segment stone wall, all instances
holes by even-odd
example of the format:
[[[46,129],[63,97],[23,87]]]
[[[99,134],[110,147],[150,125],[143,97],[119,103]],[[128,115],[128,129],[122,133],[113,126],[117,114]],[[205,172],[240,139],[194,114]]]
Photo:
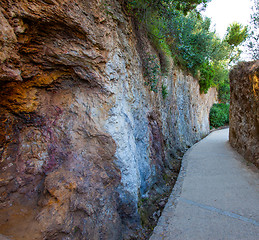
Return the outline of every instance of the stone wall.
[[[230,130],[229,137],[231,145],[236,148],[238,152],[244,156],[244,158],[259,167],[259,61],[253,62],[241,63],[235,67],[230,73],[231,100],[230,105]]]
[[[210,108],[216,97],[216,89],[210,89],[209,93],[200,95],[198,81],[180,70],[170,62],[168,73],[160,77],[156,93],[150,90],[143,72],[143,58],[145,54],[159,55],[153,48],[141,30],[136,28],[118,1],[74,0],[22,1],[2,0],[0,11],[0,44],[1,48],[0,83],[0,163],[1,167],[0,192],[0,233],[15,239],[101,239],[114,240],[144,238],[141,223],[148,225],[156,221],[179,171],[181,157],[184,151],[207,134],[209,130],[208,116]],[[161,91],[162,82],[167,88],[168,94],[164,100]]]

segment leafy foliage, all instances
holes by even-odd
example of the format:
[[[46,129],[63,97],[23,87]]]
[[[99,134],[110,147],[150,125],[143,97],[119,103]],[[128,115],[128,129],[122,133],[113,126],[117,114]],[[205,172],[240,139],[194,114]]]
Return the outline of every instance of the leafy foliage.
[[[219,103],[221,104],[214,104],[211,109],[210,111],[210,115],[209,117],[210,121],[210,125],[213,127],[217,128],[221,126],[223,126],[229,123],[229,104]]]
[[[226,35],[224,41],[228,43],[229,49],[229,63],[234,62],[235,62],[240,58],[241,50],[237,47],[240,45],[245,41],[248,36],[248,27],[243,25],[236,22],[235,22],[232,24],[228,27]]]
[[[169,7],[173,7],[173,8],[183,12],[186,14],[188,12],[195,9],[199,4],[202,4],[204,8],[205,7],[207,2],[212,1],[210,0],[129,0],[127,1],[129,6],[132,10],[136,10],[143,13],[143,9],[145,11],[148,9],[152,9],[152,11],[158,11],[162,13]]]
[[[228,97],[228,73],[228,64],[236,62],[239,58],[241,52],[238,47],[246,38],[248,34],[247,28],[237,23],[233,23],[227,30],[225,38],[222,41],[215,33],[210,31],[210,26],[211,22],[209,18],[203,18],[195,8],[202,3],[204,7],[209,0],[128,0],[128,4],[129,8],[142,26],[146,29],[149,37],[159,52],[160,62],[161,67],[160,71],[164,72],[166,63],[167,56],[173,56],[174,60],[181,68],[186,70],[194,76],[199,78],[200,88],[200,92],[207,93],[208,89],[213,86],[217,86],[220,91],[221,95],[220,99],[225,102]],[[151,86],[151,91],[157,91],[158,71],[159,66],[151,62],[155,59],[148,59],[144,61],[144,65],[146,75],[149,79],[147,83]],[[164,61],[161,61],[161,56],[163,56]]]
[[[223,61],[218,61],[220,62],[214,62],[213,64],[214,72],[215,70],[214,80],[213,80],[218,89],[218,100],[222,103],[229,103],[230,99],[230,94],[229,75],[229,71],[227,65],[227,63]]]
[[[213,86],[217,86],[227,84],[228,74],[228,64],[237,61],[241,52],[238,48],[238,45],[242,43],[247,36],[247,27],[243,27],[241,24],[235,23],[229,27],[225,39],[221,40],[215,33],[210,31],[210,19],[207,18],[203,19],[199,14],[192,12],[186,15],[176,10],[171,10],[169,21],[167,25],[167,43],[175,57],[176,61],[181,67],[186,69],[191,72],[195,76],[199,75],[200,91],[201,92],[207,93],[208,89]]]
[[[199,69],[204,63],[208,61],[209,56],[211,52],[211,42],[213,38],[213,33],[209,32],[210,24],[210,20],[207,18],[204,20],[198,15],[194,12],[191,13],[186,16],[178,11],[172,11],[170,15],[171,15],[170,20],[167,25],[168,35],[170,36],[168,39],[168,44],[170,47],[172,52],[176,55],[176,59],[179,64],[189,70],[194,75],[196,75]]]
[[[227,33],[225,37],[225,41],[231,46],[237,47],[239,45],[247,38],[248,34],[248,30],[247,26],[244,27],[240,24],[236,22],[235,22],[231,24],[230,25],[227,30]]]
[[[207,93],[209,88],[212,86],[213,86],[213,81],[215,73],[215,71],[212,65],[208,62],[205,62],[201,65],[200,70],[200,82],[199,80],[200,88],[200,92],[203,93],[201,92]]]
[[[227,77],[225,80],[220,82],[218,86],[218,98],[221,103],[229,103],[230,99],[230,87],[229,80]]]

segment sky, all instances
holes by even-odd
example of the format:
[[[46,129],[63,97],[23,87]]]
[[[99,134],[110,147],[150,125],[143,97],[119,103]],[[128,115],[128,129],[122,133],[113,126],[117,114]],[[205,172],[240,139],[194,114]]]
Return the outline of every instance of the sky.
[[[250,16],[252,12],[251,8],[252,6],[252,1],[250,0],[211,0],[203,14],[212,19],[212,25],[215,25],[216,29],[216,31],[219,35],[222,39],[223,38],[228,26],[235,21],[244,25],[248,25],[249,24]]]

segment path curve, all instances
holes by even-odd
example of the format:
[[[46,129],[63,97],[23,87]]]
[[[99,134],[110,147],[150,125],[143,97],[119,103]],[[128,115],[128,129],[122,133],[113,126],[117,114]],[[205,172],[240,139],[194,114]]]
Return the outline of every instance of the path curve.
[[[259,240],[259,171],[253,166],[249,164],[237,153],[230,146],[228,140],[228,129],[223,129],[212,133],[207,137],[188,150],[183,159],[182,167],[176,184],[150,240],[255,240]]]

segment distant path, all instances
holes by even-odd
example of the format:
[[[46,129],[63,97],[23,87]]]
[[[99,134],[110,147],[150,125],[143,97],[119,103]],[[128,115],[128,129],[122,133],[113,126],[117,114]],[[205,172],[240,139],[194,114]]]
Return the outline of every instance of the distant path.
[[[228,143],[228,128],[214,132],[193,147],[185,154],[181,171],[176,185],[150,240],[158,240],[162,239],[169,240],[259,240],[259,171],[245,162],[242,157],[235,152]]]

